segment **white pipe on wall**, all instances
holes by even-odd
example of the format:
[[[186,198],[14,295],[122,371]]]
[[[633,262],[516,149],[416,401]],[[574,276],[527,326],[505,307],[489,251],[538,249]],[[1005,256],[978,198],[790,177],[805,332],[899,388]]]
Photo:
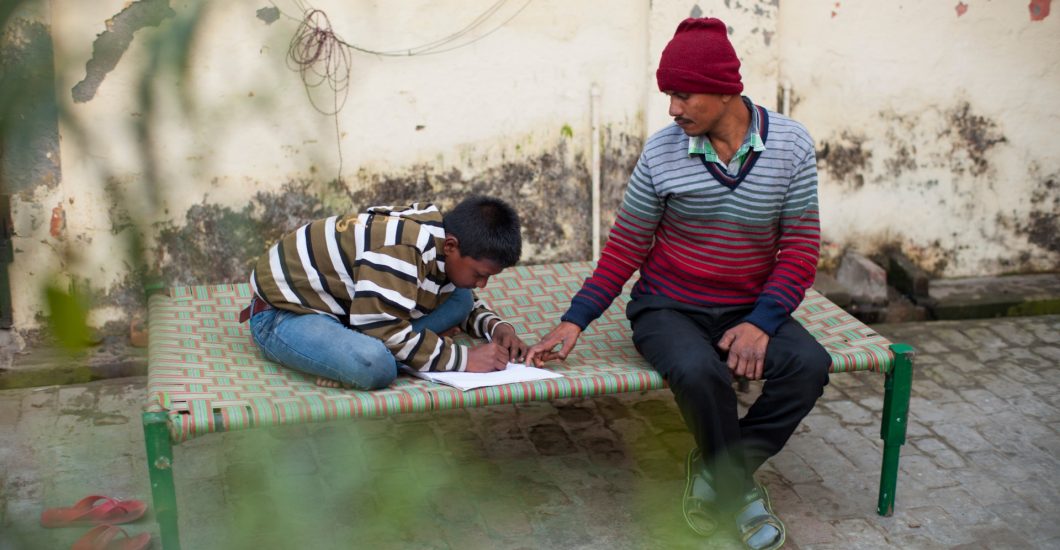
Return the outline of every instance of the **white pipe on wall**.
[[[600,204],[601,158],[599,116],[599,106],[600,92],[598,85],[593,84],[590,91],[591,99],[590,105],[591,115],[591,144],[590,148],[591,164],[592,242],[592,260],[597,260],[600,255]]]

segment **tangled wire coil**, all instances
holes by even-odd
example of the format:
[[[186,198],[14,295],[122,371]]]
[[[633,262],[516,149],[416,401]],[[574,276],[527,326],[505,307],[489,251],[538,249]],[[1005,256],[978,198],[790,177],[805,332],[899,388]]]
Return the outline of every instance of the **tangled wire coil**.
[[[336,36],[326,13],[316,8],[306,12],[290,42],[287,59],[290,68],[299,72],[302,80],[306,87],[310,102],[316,110],[326,115],[336,115],[345,104],[348,97],[351,67],[351,61],[347,44]],[[332,90],[333,102],[329,109],[322,107],[313,96],[311,90],[325,84]]]

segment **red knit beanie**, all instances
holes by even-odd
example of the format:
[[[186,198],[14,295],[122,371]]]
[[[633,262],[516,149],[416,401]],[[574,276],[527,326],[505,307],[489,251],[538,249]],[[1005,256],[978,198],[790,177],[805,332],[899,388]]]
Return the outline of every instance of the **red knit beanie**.
[[[743,87],[739,70],[740,62],[727,36],[727,27],[721,20],[714,18],[688,18],[680,23],[673,37],[663,51],[656,75],[660,90],[688,93],[741,94]]]

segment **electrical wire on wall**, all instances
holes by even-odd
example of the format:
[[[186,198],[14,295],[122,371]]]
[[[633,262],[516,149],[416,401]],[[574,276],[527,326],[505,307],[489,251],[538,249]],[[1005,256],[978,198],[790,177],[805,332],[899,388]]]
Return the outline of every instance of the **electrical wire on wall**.
[[[385,50],[370,49],[348,42],[335,33],[327,14],[322,10],[310,7],[305,1],[293,0],[303,16],[297,18],[283,12],[275,3],[270,1],[282,15],[299,23],[289,45],[287,63],[290,68],[299,73],[311,105],[322,114],[334,117],[339,161],[338,178],[341,182],[343,162],[338,114],[345,106],[351,83],[352,52],[388,57],[413,57],[445,53],[471,45],[485,38],[506,25],[523,11],[534,0],[526,0],[507,18],[487,30],[477,33],[485,24],[513,0],[498,0],[464,27],[439,39],[413,47]],[[331,91],[331,105],[321,105],[313,95],[313,90],[325,86]]]

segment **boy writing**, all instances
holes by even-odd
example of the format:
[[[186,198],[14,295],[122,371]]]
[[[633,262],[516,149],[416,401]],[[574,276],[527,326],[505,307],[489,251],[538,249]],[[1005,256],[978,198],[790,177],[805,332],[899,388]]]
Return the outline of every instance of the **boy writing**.
[[[365,390],[384,388],[396,378],[398,362],[421,371],[455,371],[486,372],[504,369],[508,361],[523,357],[528,347],[516,336],[514,328],[489,309],[470,289],[485,287],[490,277],[515,264],[521,255],[520,223],[516,212],[502,200],[482,196],[465,199],[444,217],[433,204],[417,203],[404,207],[376,206],[354,216],[325,218],[308,224],[285,236],[258,260],[250,278],[255,297],[240,318],[249,320],[252,334],[266,358],[293,369],[319,377],[316,383],[329,387],[341,386]],[[458,327],[474,337],[487,338],[490,342],[469,349],[442,334]]]

